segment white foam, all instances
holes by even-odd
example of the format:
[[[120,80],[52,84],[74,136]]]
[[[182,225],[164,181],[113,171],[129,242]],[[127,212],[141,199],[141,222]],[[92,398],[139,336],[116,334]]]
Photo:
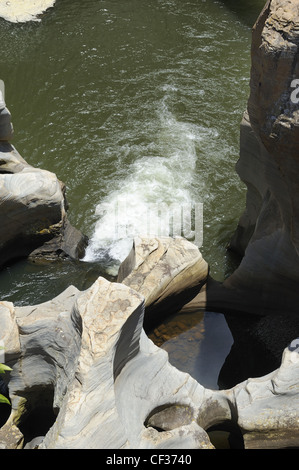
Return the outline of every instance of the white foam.
[[[169,226],[167,217],[161,213],[157,212],[157,205],[167,210],[166,206],[172,204],[183,205],[192,202],[192,183],[197,157],[195,144],[200,140],[202,129],[192,124],[177,121],[173,114],[169,112],[165,99],[163,99],[159,106],[160,120],[160,132],[155,137],[155,155],[142,155],[131,165],[130,174],[120,185],[121,189],[113,190],[96,208],[96,215],[98,219],[85,256],[84,261],[92,261],[111,258],[115,261],[115,269],[127,255],[132,245],[132,237],[139,235],[169,235]],[[166,87],[168,91],[175,91],[175,87]]]

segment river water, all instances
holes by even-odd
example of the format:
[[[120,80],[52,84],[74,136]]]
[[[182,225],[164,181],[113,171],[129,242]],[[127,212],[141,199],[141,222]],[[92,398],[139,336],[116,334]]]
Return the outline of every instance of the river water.
[[[37,266],[21,261],[4,269],[0,275],[1,299],[14,301],[17,305],[34,304],[48,300],[73,283],[80,289],[87,288],[98,275],[113,278],[121,261],[130,249],[131,239],[119,240],[114,237],[112,212],[102,213],[107,204],[114,208],[119,200],[125,200],[129,210],[119,216],[121,225],[130,223],[134,233],[140,228],[137,216],[150,204],[201,204],[203,209],[203,241],[199,247],[211,269],[211,276],[222,281],[234,267],[234,262],[226,252],[226,247],[245,205],[245,188],[234,171],[239,149],[239,126],[249,93],[251,27],[264,4],[262,0],[236,2],[225,0],[57,0],[54,8],[47,11],[38,23],[12,24],[0,19],[0,78],[5,81],[6,103],[12,114],[15,136],[13,143],[20,153],[31,165],[52,171],[66,183],[70,222],[91,238],[85,260],[80,262],[62,262]],[[227,350],[232,342],[227,338]]]

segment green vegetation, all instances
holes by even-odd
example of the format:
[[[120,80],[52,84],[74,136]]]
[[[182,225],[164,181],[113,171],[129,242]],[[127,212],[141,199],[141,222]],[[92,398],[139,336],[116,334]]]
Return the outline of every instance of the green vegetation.
[[[0,363],[0,374],[4,374],[6,370],[7,371],[12,370],[10,367],[4,364]],[[10,404],[10,403],[9,399],[4,396],[5,395],[0,394],[0,403],[3,403]]]

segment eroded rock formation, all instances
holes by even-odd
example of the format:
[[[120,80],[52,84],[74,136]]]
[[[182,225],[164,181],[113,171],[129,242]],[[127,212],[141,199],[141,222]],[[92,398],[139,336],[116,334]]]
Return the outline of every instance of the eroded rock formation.
[[[0,430],[0,448],[11,448],[72,449],[78,448],[127,449],[168,449],[214,449],[207,432],[211,427],[226,422],[238,427],[244,436],[245,447],[285,447],[298,445],[299,427],[299,364],[298,345],[294,344],[286,349],[279,369],[264,377],[247,380],[228,390],[210,390],[203,387],[188,374],[179,371],[169,363],[167,353],[153,344],[143,331],[144,297],[129,287],[100,278],[87,290],[82,292],[72,286],[51,301],[36,306],[16,307],[10,302],[0,302],[0,339],[5,340],[6,362],[14,370],[5,376],[12,406],[10,416]],[[34,414],[39,417],[34,427]]]
[[[203,401],[204,389],[186,374],[181,373],[169,365],[166,353],[153,345],[143,332],[144,297],[123,284],[109,282],[100,277],[90,289],[82,293],[72,286],[52,301],[38,306],[14,308],[12,304],[2,303],[1,318],[6,318],[6,363],[14,365],[9,382],[9,393],[12,405],[12,414],[2,430],[2,435],[9,435],[28,413],[28,418],[35,407],[51,406],[57,418],[40,444],[40,448],[135,448],[174,447],[178,445],[183,447],[212,447],[206,434],[190,417],[182,424],[180,419],[172,431],[161,433],[144,424],[155,408],[180,404],[190,411],[190,395],[199,402]]]
[[[272,0],[267,2],[253,29],[252,42],[252,61],[248,113],[245,113],[241,126],[240,158],[237,167],[237,172],[248,187],[246,209],[240,220],[238,229],[231,243],[232,248],[244,255],[239,267],[224,283],[225,287],[242,293],[248,300],[248,311],[261,314],[285,311],[297,313],[299,272],[299,245],[298,241],[299,213],[299,185],[298,181],[299,167],[299,105],[291,98],[294,90],[291,85],[294,79],[299,79],[299,1]]]
[[[214,426],[229,422],[241,431],[245,448],[299,447],[299,375],[297,294],[298,276],[298,167],[298,107],[290,100],[292,79],[298,78],[298,1],[272,0],[267,3],[253,30],[251,93],[241,126],[241,150],[237,170],[248,188],[247,205],[230,246],[244,256],[239,267],[221,286],[208,277],[208,266],[195,246],[182,239],[136,239],[131,253],[120,269],[118,282],[111,283],[100,277],[88,290],[81,292],[72,286],[50,302],[29,307],[15,307],[11,302],[0,302],[0,340],[4,341],[6,363],[14,369],[4,377],[12,406],[10,416],[0,430],[0,448],[103,448],[107,449],[170,448],[213,448],[207,431]],[[193,309],[206,306],[233,312],[232,331],[240,340],[240,331],[246,333],[242,353],[237,340],[235,346],[245,380],[238,383],[238,372],[233,386],[223,390],[207,390],[187,374],[169,365],[167,353],[154,345],[145,334],[145,327],[182,308]],[[26,239],[26,254],[37,255],[27,240],[42,240],[41,256],[53,252],[53,242],[61,251],[65,214],[64,188],[54,175],[30,167],[7,141],[12,134],[9,113],[0,113],[6,124],[0,128],[5,141],[1,143],[1,181],[3,214],[11,214],[8,220],[3,217],[3,260],[10,251],[10,243]],[[247,379],[249,368],[245,362],[263,361],[267,352],[274,357],[278,367],[264,375]],[[46,223],[41,223],[41,210],[47,200],[53,211],[42,210],[46,215]],[[225,367],[237,369],[236,362],[228,360]],[[33,423],[34,413],[47,418]],[[245,312],[251,315],[251,323],[246,323]],[[52,238],[45,243],[44,236]]]
[[[299,1],[272,0],[267,2],[254,26],[252,36],[250,93],[247,109],[241,122],[240,141],[240,157],[236,167],[238,174],[247,187],[246,208],[240,219],[237,229],[230,243],[230,248],[243,256],[240,265],[222,285],[212,282],[207,289],[207,303],[220,309],[222,303],[235,343],[222,371],[222,375],[235,383],[249,374],[263,375],[279,365],[282,351],[291,340],[299,336],[298,297],[299,267],[298,246],[299,144],[299,107],[293,85],[299,77]],[[230,374],[233,369],[234,377]]]

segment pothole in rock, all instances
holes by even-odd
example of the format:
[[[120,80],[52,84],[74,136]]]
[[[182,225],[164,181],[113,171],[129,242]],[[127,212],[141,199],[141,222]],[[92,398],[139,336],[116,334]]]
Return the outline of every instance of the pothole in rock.
[[[146,419],[144,423],[145,427],[151,427],[155,429],[160,432],[167,431],[186,425],[191,424],[193,417],[193,410],[190,406],[182,404],[166,404],[158,407],[153,410]]]
[[[206,430],[210,440],[216,449],[244,449],[244,442],[242,433],[239,427],[235,424],[229,421],[221,423],[210,428]]]
[[[151,427],[160,432],[169,431],[182,426],[189,425],[194,419],[194,412],[193,408],[187,405],[178,403],[168,403],[156,408],[149,414],[144,423],[145,427]],[[216,449],[244,449],[244,442],[242,433],[239,427],[234,423],[230,421],[224,421],[207,429],[206,431],[209,437],[210,441]]]
[[[198,311],[197,313],[181,313],[170,317],[152,331],[148,332],[148,336],[155,344],[168,352],[169,362],[178,369],[189,374],[202,385],[207,388],[218,389],[218,379],[219,373],[230,350],[233,343],[233,338],[226,322],[224,315],[219,313]]]
[[[26,391],[26,397],[27,401],[26,405],[27,411],[22,417],[18,427],[24,437],[24,447],[38,438],[41,442],[42,439],[47,433],[54,423],[57,417],[58,411],[53,409],[53,405],[54,391],[52,387],[38,387]]]

